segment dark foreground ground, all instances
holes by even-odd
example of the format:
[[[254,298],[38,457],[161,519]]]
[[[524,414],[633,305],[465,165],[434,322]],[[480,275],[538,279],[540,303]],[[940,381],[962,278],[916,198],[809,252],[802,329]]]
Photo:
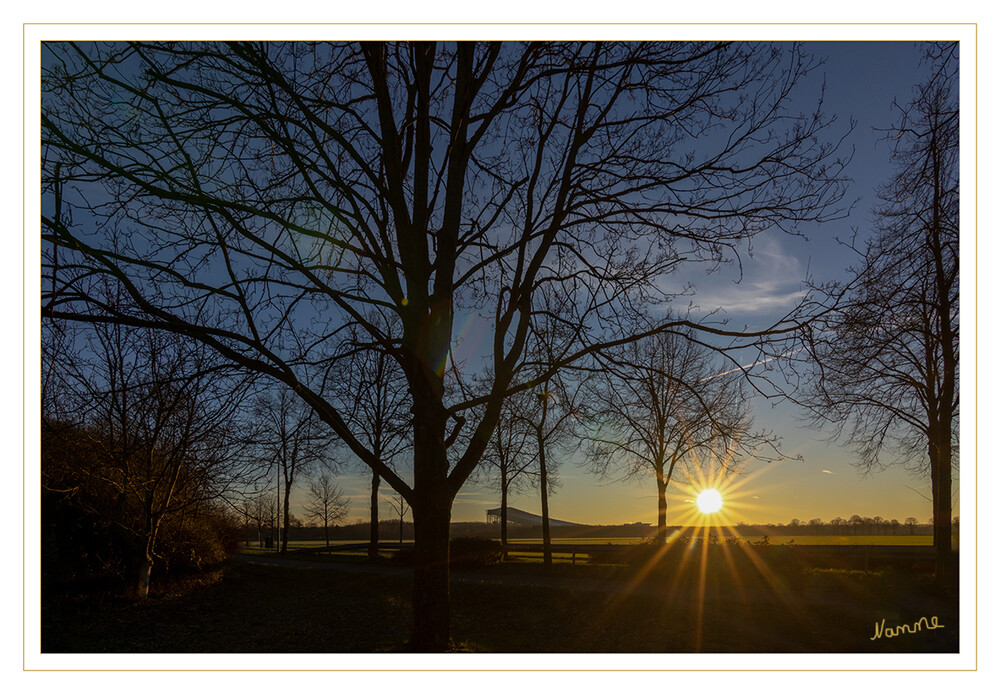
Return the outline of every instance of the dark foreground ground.
[[[846,652],[958,652],[958,597],[935,587],[928,577],[891,569],[870,573],[813,569],[781,573],[761,566],[756,573],[727,559],[707,568],[695,560],[686,566],[657,569],[561,566],[545,573],[540,566],[501,566],[471,574],[456,573],[452,583],[452,634],[458,651],[522,653],[541,652],[750,652],[773,653]],[[284,561],[239,557],[196,586],[159,594],[141,604],[121,598],[48,597],[42,611],[42,652],[200,653],[249,652],[287,653],[404,652],[410,629],[411,578],[406,570],[322,562]],[[891,636],[887,628],[916,624],[919,631]],[[881,637],[874,638],[877,625],[884,625]]]

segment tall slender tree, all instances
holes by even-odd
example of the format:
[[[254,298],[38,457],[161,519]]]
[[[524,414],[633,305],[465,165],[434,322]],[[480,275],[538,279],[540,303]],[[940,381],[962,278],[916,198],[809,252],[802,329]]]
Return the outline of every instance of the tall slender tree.
[[[931,45],[928,52],[929,75],[889,133],[896,173],[881,189],[871,236],[851,241],[859,261],[850,270],[851,280],[817,287],[812,295],[821,318],[815,322],[806,346],[813,365],[806,401],[818,425],[826,426],[857,450],[860,468],[869,471],[900,463],[931,479],[934,535],[940,577],[944,578],[951,559],[952,478],[957,465],[959,395],[959,173],[958,44]]]
[[[500,526],[501,550],[506,559],[508,540],[508,510],[510,497],[523,489],[527,483],[537,482],[537,448],[522,413],[530,410],[528,399],[530,394],[520,393],[507,399],[492,438],[483,455],[482,464],[477,473],[477,482],[497,488],[500,494]]]
[[[529,381],[539,382],[539,386],[530,393],[535,397],[532,406],[522,411],[520,416],[531,433],[538,473],[538,485],[541,509],[544,566],[551,567],[552,559],[549,499],[558,483],[556,475],[557,459],[552,458],[553,452],[568,457],[580,446],[579,428],[582,421],[580,394],[586,379],[584,370],[560,371],[550,375],[553,365],[560,363],[573,348],[580,336],[584,319],[569,295],[563,295],[543,286],[535,295],[536,308],[531,325],[528,349],[530,356],[522,366]],[[565,262],[564,254],[556,253],[557,261]]]
[[[274,469],[278,475],[279,515],[284,532],[278,527],[279,552],[283,554],[287,553],[288,531],[290,524],[290,500],[293,487],[302,474],[325,460],[332,442],[330,431],[319,419],[315,412],[286,388],[261,398],[256,408],[261,424],[258,443],[263,457]]]

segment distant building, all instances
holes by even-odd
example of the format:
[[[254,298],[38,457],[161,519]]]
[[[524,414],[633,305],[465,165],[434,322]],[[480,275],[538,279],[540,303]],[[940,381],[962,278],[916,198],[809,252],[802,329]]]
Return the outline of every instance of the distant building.
[[[540,526],[542,523],[542,517],[538,515],[526,512],[512,507],[507,507],[507,520],[508,524],[531,526]],[[501,508],[491,509],[486,511],[487,523],[500,523],[501,519]],[[550,526],[560,527],[577,526],[581,526],[582,524],[559,520],[550,517],[549,522]]]

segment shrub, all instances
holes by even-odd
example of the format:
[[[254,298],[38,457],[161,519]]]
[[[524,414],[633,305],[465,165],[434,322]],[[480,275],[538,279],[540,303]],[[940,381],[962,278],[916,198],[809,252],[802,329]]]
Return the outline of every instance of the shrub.
[[[451,540],[450,547],[451,566],[459,568],[479,568],[499,564],[502,560],[502,550],[499,542],[491,539],[478,537],[458,537]]]
[[[62,590],[70,586],[83,591],[101,592],[123,590],[126,578],[134,563],[133,558],[137,551],[131,538],[119,527],[105,521],[75,504],[70,495],[43,490],[41,520],[41,578],[43,586]]]
[[[240,528],[237,521],[217,509],[209,507],[195,508],[195,513],[179,522],[171,523],[162,528],[158,543],[170,575],[176,575],[200,571],[219,563],[238,551]]]
[[[680,547],[687,547],[689,540],[686,536],[682,536],[671,539],[666,548],[656,537],[646,538],[633,544],[617,546],[604,556],[604,560],[613,564],[624,564],[630,566],[637,566],[648,567],[661,563],[664,557],[669,553]]]

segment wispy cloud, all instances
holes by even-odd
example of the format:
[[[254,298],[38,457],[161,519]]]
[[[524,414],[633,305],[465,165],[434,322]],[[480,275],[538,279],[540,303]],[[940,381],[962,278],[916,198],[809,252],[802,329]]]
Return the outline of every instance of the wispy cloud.
[[[801,283],[806,274],[803,262],[799,258],[787,251],[779,237],[770,235],[759,238],[751,254],[745,253],[742,257],[742,278],[739,277],[739,268],[735,266],[721,270],[708,276],[702,275],[690,279],[696,291],[691,300],[703,313],[723,309],[728,315],[784,312],[792,308],[806,293]]]
[[[821,472],[827,474],[831,474],[829,475],[835,474],[829,470],[825,469],[822,469]]]

